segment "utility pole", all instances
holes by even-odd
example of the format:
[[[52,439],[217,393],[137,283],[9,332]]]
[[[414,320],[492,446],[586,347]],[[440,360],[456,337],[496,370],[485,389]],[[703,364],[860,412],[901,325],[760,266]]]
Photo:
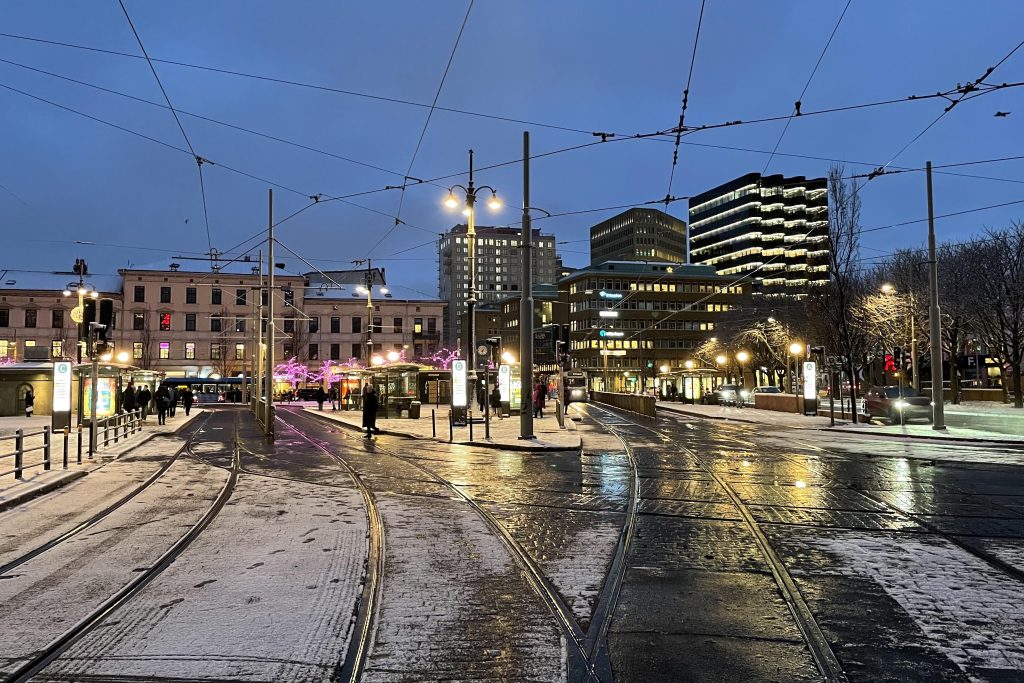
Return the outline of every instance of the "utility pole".
[[[89,457],[91,457],[94,452],[97,445],[97,415],[98,375],[98,355],[96,352],[96,339],[98,334],[98,330],[104,326],[92,321],[88,334],[88,350],[91,362],[90,420]]]
[[[258,279],[253,301],[253,351],[251,359],[252,375],[251,403],[255,412],[259,398],[262,394],[262,388],[260,380],[261,363],[262,321],[262,298],[263,294],[262,263],[262,249],[258,255]]]
[[[371,367],[371,360],[374,352],[373,335],[373,315],[372,288],[374,279],[372,269],[372,260],[367,258],[367,271],[364,279],[367,292],[367,350],[366,361],[367,367]]]
[[[912,388],[916,394],[920,391],[920,380],[918,370],[917,349],[915,313],[916,312],[915,299],[912,290],[909,294],[909,298],[911,309],[910,319],[911,351]]]
[[[468,341],[466,358],[468,365],[468,390],[467,411],[476,395],[477,367],[475,307],[478,295],[476,252],[475,207],[474,169],[473,150],[469,149],[469,176],[466,201],[468,211],[467,224],[467,261],[469,273],[469,291],[467,301],[468,323]]]
[[[521,376],[520,405],[520,439],[531,440],[536,438],[534,433],[532,401],[534,300],[532,290],[532,228],[530,212],[529,139],[529,131],[523,131],[523,205],[521,241],[522,249],[521,293],[520,298],[520,350]]]
[[[940,307],[939,308],[936,244],[934,226],[933,193],[932,186],[932,163],[928,160],[926,168],[928,214],[929,282],[930,310],[929,308],[931,373],[932,385],[933,430],[945,430],[941,334]]]
[[[273,211],[273,189],[268,188],[268,240],[267,285],[268,298],[267,307],[267,336],[265,378],[265,397],[266,403],[264,421],[265,435],[272,441],[274,437],[273,380],[275,337],[274,306],[274,230]]]

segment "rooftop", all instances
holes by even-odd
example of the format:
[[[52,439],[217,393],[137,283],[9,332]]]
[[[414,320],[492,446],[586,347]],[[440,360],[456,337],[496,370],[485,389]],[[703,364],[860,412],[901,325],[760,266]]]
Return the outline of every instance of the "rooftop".
[[[639,275],[647,273],[661,277],[694,278],[718,277],[716,270],[713,266],[680,263],[664,261],[617,261],[613,260],[590,265],[574,271],[562,279],[562,281],[572,280],[584,275],[593,274],[606,274],[610,272]]]
[[[52,271],[54,272],[4,269],[0,271],[0,291],[48,291],[57,292],[65,290],[72,282],[76,287],[80,277],[72,272]],[[114,274],[95,274],[84,277],[85,284],[92,287],[98,292],[111,294],[121,292],[121,276]]]

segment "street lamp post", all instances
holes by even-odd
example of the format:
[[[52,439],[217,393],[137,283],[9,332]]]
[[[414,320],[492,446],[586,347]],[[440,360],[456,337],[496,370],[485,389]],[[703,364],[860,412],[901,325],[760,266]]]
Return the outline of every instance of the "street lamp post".
[[[449,189],[449,193],[444,202],[448,208],[457,208],[458,201],[453,192],[457,188],[465,192],[465,198],[467,221],[467,259],[469,286],[467,301],[468,329],[467,341],[465,345],[467,353],[465,357],[468,363],[468,395],[475,396],[477,374],[475,308],[477,302],[478,292],[476,256],[475,206],[478,190],[489,190],[492,196],[488,203],[489,208],[496,210],[502,206],[494,188],[486,185],[478,187],[474,186],[474,166],[473,162],[474,152],[469,149],[469,178],[467,186],[454,185]]]
[[[744,387],[745,382],[744,373],[744,365],[750,358],[750,354],[745,351],[739,351],[736,355],[736,359],[739,365],[739,370],[740,380],[739,382],[741,391]]]
[[[920,390],[917,356],[916,323],[914,314],[916,310],[914,296],[912,290],[908,294],[908,298],[910,309],[909,314],[910,322],[911,386],[915,393]],[[892,285],[887,283],[882,285],[881,290],[884,294],[896,294],[896,288]]]

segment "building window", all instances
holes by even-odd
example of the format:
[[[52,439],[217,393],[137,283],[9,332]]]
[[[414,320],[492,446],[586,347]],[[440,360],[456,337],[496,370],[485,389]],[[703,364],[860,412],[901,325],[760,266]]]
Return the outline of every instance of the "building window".
[[[362,344],[353,343],[351,350],[351,357],[358,359],[362,357]]]
[[[423,330],[423,318],[414,318],[414,325],[413,330],[414,334],[421,334]]]
[[[311,343],[308,348],[309,352],[308,359],[312,361],[319,360],[319,351],[318,347],[319,345],[315,343]]]
[[[236,289],[236,305],[240,305],[244,306],[246,303],[246,289]]]
[[[213,316],[210,320],[210,330],[213,332],[222,332],[222,319],[217,316]]]
[[[294,306],[294,290],[290,289],[285,289],[283,293],[284,303],[287,306]]]
[[[362,324],[362,318],[355,315],[352,319],[352,324],[351,329],[352,333],[361,333]]]
[[[290,358],[294,356],[294,346],[292,342],[284,342],[283,347],[283,357]]]
[[[287,334],[294,333],[295,326],[295,322],[294,318],[285,318],[283,322],[283,332]]]
[[[52,340],[51,345],[51,358],[59,358],[63,357],[63,340]]]
[[[237,332],[244,333],[246,328],[246,322],[245,318],[235,318],[235,331]]]
[[[143,358],[143,342],[133,342],[133,359],[139,360]]]
[[[213,288],[211,291],[211,304],[216,305],[220,305],[222,302],[222,292],[220,288]]]
[[[159,342],[159,359],[169,359],[170,355],[170,342]]]
[[[197,304],[197,289],[194,287],[186,287],[186,304]]]
[[[394,332],[400,334],[403,332],[403,318],[399,317],[395,317],[393,323],[394,321],[393,330]]]
[[[332,316],[330,320],[330,332],[335,334],[340,333],[341,319],[339,316]]]
[[[171,313],[160,313],[160,320],[159,329],[162,331],[171,331]]]
[[[160,303],[171,303],[171,288],[168,286],[162,286],[160,289]]]
[[[52,312],[52,327],[60,329],[64,327],[64,309],[53,309]]]
[[[330,346],[330,360],[340,360],[340,344],[332,343]]]
[[[427,331],[430,333],[436,333],[437,329],[437,319],[433,317],[427,319]]]
[[[319,332],[319,317],[311,317],[308,322],[309,330],[309,334],[315,334]]]
[[[134,302],[140,303],[145,302],[145,287],[141,285],[134,286]]]
[[[212,360],[218,360],[222,359],[222,345],[216,342],[211,344],[210,352],[210,356]]]
[[[25,312],[25,327],[32,328],[36,327],[37,321],[37,309],[26,309]]]
[[[245,360],[245,343],[235,343],[235,360]]]
[[[194,342],[185,342],[185,359],[195,359],[195,346],[196,346]]]
[[[373,317],[373,326],[372,333],[377,334],[382,334],[382,317]]]
[[[141,312],[133,312],[132,316],[133,322],[133,330],[143,330],[145,327],[145,313]]]
[[[185,331],[196,331],[197,323],[197,319],[196,314],[192,313],[185,314]]]

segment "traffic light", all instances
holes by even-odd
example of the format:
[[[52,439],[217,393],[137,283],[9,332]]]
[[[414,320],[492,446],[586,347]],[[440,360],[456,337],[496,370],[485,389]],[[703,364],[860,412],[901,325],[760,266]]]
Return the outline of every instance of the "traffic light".
[[[113,328],[114,316],[114,301],[109,298],[104,298],[99,300],[99,323],[105,327],[99,332],[100,336],[105,342],[111,338],[111,332]]]

